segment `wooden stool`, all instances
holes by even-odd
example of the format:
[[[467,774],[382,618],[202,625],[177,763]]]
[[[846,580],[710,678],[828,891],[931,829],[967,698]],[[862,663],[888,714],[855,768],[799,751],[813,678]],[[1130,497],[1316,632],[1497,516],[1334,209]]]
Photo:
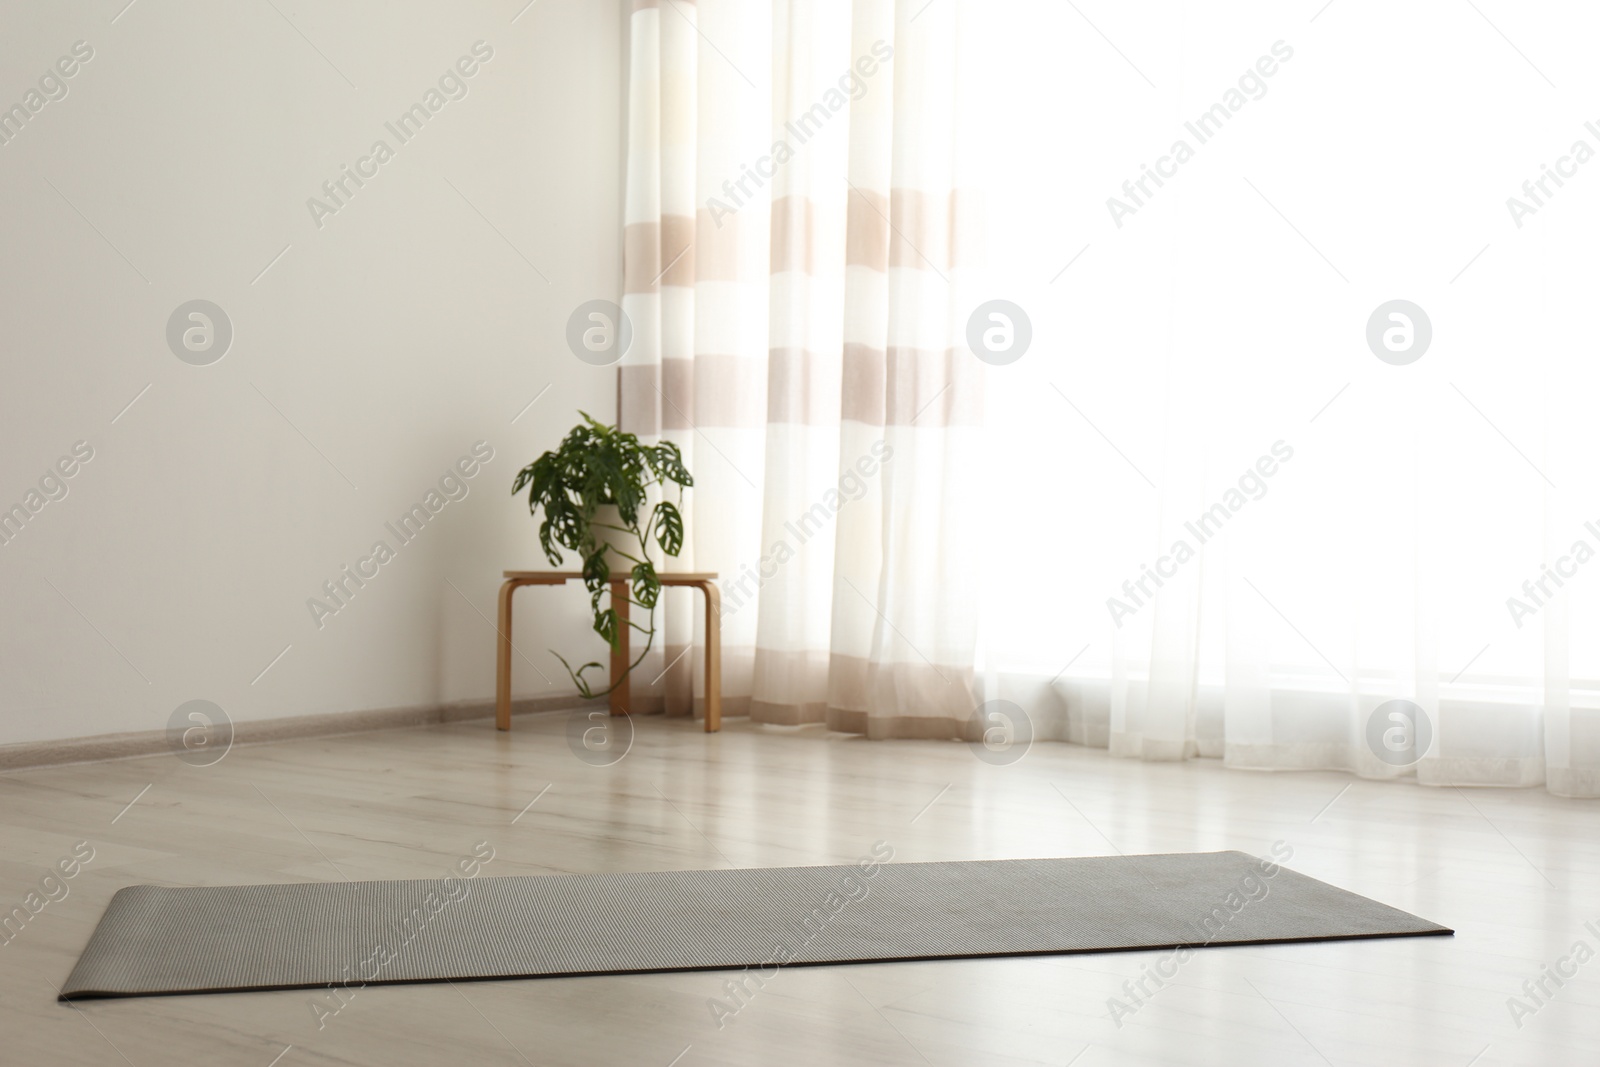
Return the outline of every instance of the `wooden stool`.
[[[505,581],[499,594],[496,717],[497,730],[507,731],[511,724],[512,601],[515,590],[526,585],[562,585],[570,581],[582,581],[582,572],[522,571],[504,571]],[[705,732],[720,731],[720,593],[715,583],[716,572],[658,574],[662,587],[692,587],[700,590],[705,598]],[[619,643],[611,652],[610,676],[614,682],[630,664],[629,588],[626,580],[611,581],[611,602],[617,614],[619,626]],[[629,715],[630,677],[613,689],[610,695],[611,715]]]

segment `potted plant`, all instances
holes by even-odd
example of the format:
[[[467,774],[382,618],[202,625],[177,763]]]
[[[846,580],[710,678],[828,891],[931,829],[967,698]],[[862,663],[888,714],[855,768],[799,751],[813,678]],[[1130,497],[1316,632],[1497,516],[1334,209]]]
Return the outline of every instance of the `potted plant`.
[[[615,649],[619,644],[619,619],[611,601],[613,575],[626,576],[628,601],[648,611],[648,627],[629,620],[628,625],[646,634],[645,649],[608,688],[595,691],[584,676],[590,668],[602,669],[599,662],[586,663],[576,671],[553,649],[585,699],[607,695],[649,654],[655,634],[654,611],[662,587],[648,553],[652,543],[668,556],[678,556],[684,541],[684,523],[679,509],[685,488],[694,485],[676,444],[665,441],[655,445],[642,444],[635,435],[601,423],[580,410],[584,421],[570,431],[556,450],[546,452],[518,473],[511,492],[514,496],[527,487],[530,514],[545,513],[539,528],[540,544],[553,567],[562,564],[561,547],[580,554],[583,580],[592,597],[593,629]],[[662,499],[650,505],[650,490],[659,486],[664,496],[675,484],[678,502]]]

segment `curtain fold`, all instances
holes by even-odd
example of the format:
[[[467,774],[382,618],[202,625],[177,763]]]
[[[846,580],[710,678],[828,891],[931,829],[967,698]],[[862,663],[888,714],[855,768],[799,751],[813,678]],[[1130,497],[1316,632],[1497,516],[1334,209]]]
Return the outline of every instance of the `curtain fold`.
[[[977,697],[1014,699],[1036,738],[1075,740],[1140,760],[1220,759],[1236,769],[1331,769],[1438,785],[1540,785],[1566,796],[1600,796],[1600,564],[1600,493],[1584,315],[1598,273],[1580,240],[1600,211],[1569,195],[1554,213],[1519,222],[1478,261],[1452,213],[1438,218],[1392,189],[1425,187],[1492,207],[1505,193],[1483,166],[1437,174],[1424,163],[1488,141],[1469,118],[1365,83],[1337,84],[1265,15],[1196,19],[1177,2],[1112,14],[1105,33],[1140,28],[1138,55],[1111,54],[1070,5],[1017,8],[958,0],[635,0],[631,26],[624,305],[635,339],[619,370],[619,419],[625,430],[678,442],[695,476],[679,568],[720,573],[727,711],[773,725],[817,724],[874,738],[978,738]],[[695,714],[701,657],[688,595],[665,601],[665,644],[634,678],[640,709]],[[1410,365],[1384,357],[1366,324],[1398,295],[1429,309],[1434,347]],[[987,364],[969,345],[969,318],[1002,297],[1034,337],[1025,359]],[[1373,170],[1369,129],[1400,106],[1429,116],[1412,130],[1432,147]],[[1482,81],[1465,40],[1441,54],[1439,76],[1469,95]],[[1302,121],[1308,102],[1337,88],[1346,122]],[[1034,113],[1052,103],[1059,130]]]
[[[766,221],[767,205],[757,200],[729,217],[714,218],[701,187],[709,173],[739,175],[738,163],[767,143],[758,130],[767,110],[754,93],[729,93],[727,62],[702,44],[710,36],[740,56],[740,77],[763,78],[768,22],[758,5],[685,3],[681,0],[635,0],[630,26],[629,138],[626,164],[623,310],[632,322],[634,339],[619,368],[619,425],[647,440],[666,439],[678,445],[697,481],[685,500],[686,542],[672,569],[717,571],[727,580],[747,558],[756,529],[763,427]],[[696,642],[698,607],[689,594],[668,593],[658,607],[665,641],[634,675],[633,694],[638,709],[687,716],[701,711],[703,650]],[[724,707],[728,714],[743,714],[748,705],[753,667],[754,614],[732,611],[723,616]]]
[[[635,337],[620,369],[619,422],[629,432],[678,442],[697,479],[686,514],[690,546],[673,566],[719,572],[723,588],[724,697],[728,712],[775,724],[819,723],[871,736],[966,737],[971,717],[978,579],[966,561],[977,547],[977,515],[967,504],[976,477],[982,404],[982,368],[963,345],[970,273],[977,259],[978,199],[963,180],[957,68],[962,0],[927,9],[886,0],[774,0],[770,3],[640,1],[632,14],[624,306]],[[696,708],[692,605],[667,604],[660,666],[646,665],[635,687],[639,707],[686,715]]]

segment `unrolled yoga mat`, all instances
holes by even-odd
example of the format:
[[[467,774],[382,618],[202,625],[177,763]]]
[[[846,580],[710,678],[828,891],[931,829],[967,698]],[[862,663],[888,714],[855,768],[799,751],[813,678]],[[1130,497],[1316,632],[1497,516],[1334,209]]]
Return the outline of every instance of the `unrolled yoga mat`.
[[[901,864],[865,858],[858,865],[752,869],[180,888],[134,885],[116,893],[62,992],[62,998],[260,990],[350,984],[603,974],[754,967],[769,976],[774,966],[1065,953],[1452,933],[1443,926],[1236,851],[1215,853]]]

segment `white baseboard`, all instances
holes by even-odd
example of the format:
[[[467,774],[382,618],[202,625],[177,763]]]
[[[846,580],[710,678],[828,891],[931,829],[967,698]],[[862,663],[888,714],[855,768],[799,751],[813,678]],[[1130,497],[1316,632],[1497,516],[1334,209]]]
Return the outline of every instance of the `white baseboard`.
[[[234,745],[246,745],[437,724],[492,717],[494,713],[494,700],[475,700],[442,705],[341,712],[238,722],[234,724]],[[168,731],[154,730],[55,740],[0,745],[0,770],[5,770],[161,755],[171,752]],[[513,715],[558,711],[592,704],[605,706],[605,700],[586,701],[576,695],[513,700]]]

